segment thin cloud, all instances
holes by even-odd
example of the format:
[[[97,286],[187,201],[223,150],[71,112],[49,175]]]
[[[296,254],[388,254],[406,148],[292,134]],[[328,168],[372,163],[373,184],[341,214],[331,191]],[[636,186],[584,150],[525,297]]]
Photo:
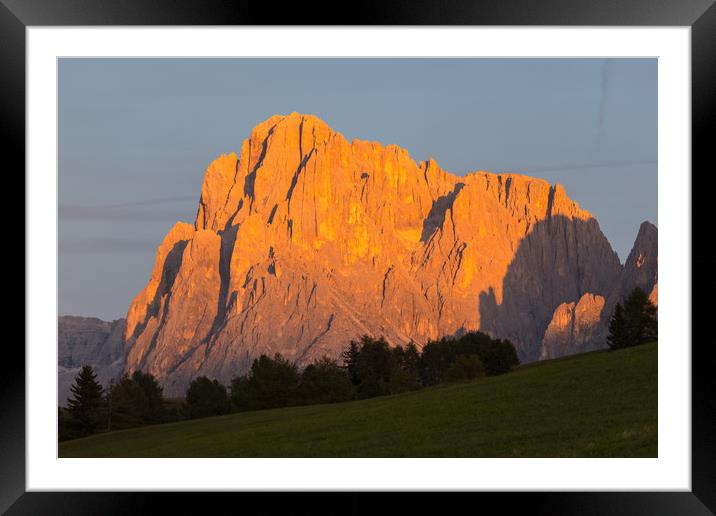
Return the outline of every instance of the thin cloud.
[[[196,200],[196,196],[182,196],[180,197],[172,197],[158,198],[124,203],[101,205],[82,205],[60,204],[58,209],[59,217],[66,220],[99,220],[162,221],[169,219],[176,219],[180,214],[178,210],[157,210],[152,208],[192,200]]]
[[[197,195],[192,195],[190,196],[168,197],[151,199],[139,201],[115,204],[105,205],[109,208],[116,208],[158,205],[168,204],[193,200],[197,200]]]
[[[629,161],[606,161],[578,162],[541,166],[523,167],[505,168],[500,170],[507,171],[512,171],[520,173],[535,173],[584,169],[605,168],[616,168],[645,165],[654,165],[658,164],[658,160],[633,160]]]
[[[157,240],[141,239],[111,238],[85,238],[83,239],[60,239],[59,244],[59,252],[62,254],[105,254],[128,253],[147,252],[156,249],[158,244]]]

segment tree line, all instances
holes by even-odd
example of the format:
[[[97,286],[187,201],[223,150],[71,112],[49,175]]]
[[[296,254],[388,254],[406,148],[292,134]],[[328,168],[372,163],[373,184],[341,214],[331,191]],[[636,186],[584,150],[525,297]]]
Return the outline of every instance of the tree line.
[[[165,399],[160,385],[153,375],[139,371],[124,376],[104,390],[91,367],[85,365],[76,377],[66,409],[59,408],[59,439],[63,440],[87,436],[95,433],[144,425],[227,414],[233,412],[257,410],[290,406],[340,402],[406,392],[441,383],[459,381],[506,373],[519,363],[514,346],[507,340],[495,339],[481,332],[469,332],[458,338],[446,338],[429,342],[420,350],[413,344],[391,347],[383,337],[375,338],[365,335],[350,344],[338,360],[322,357],[301,370],[280,354],[272,356],[262,355],[254,360],[248,374],[233,377],[228,388],[217,380],[202,376],[191,381],[182,403]]]
[[[170,422],[182,419],[179,406],[163,397],[163,390],[153,375],[136,370],[131,376],[127,374],[123,375],[117,383],[111,382],[107,389],[103,388],[91,366],[84,366],[77,375],[71,388],[71,395],[67,402],[67,408],[58,407],[58,426],[59,440],[73,439],[105,431],[124,429],[143,425]]]
[[[365,335],[349,344],[340,357],[340,361],[325,357],[318,359],[302,370],[279,354],[272,356],[262,355],[254,360],[248,374],[232,378],[228,388],[217,380],[202,376],[191,381],[183,400],[166,399],[159,383],[152,374],[136,371],[103,389],[91,367],[84,366],[75,379],[66,409],[59,407],[59,440],[81,437],[104,431],[247,411],[301,405],[340,402],[401,393],[439,384],[507,373],[520,362],[511,341],[493,338],[481,332],[469,332],[457,338],[445,338],[429,342],[420,350],[414,345],[390,347],[384,337],[376,338]],[[620,349],[658,340],[657,310],[642,289],[636,288],[621,302],[617,303],[610,319],[607,343],[610,349]]]

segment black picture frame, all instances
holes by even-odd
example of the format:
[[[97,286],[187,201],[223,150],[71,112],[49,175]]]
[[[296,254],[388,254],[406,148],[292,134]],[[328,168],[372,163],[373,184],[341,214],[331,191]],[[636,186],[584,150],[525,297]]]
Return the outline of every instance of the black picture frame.
[[[716,84],[716,8],[711,0],[494,0],[487,2],[460,0],[431,2],[427,0],[352,2],[341,16],[341,4],[316,2],[307,4],[242,3],[225,0],[144,0],[0,0],[0,126],[3,163],[13,163],[14,173],[25,168],[25,30],[27,26],[100,25],[354,25],[587,25],[690,26],[692,41],[692,170],[702,169],[705,174],[712,144],[708,136],[713,133]],[[265,494],[101,493],[25,493],[25,353],[22,347],[6,339],[4,369],[0,379],[0,509],[10,514],[124,514],[164,511],[171,505],[182,513],[219,506],[215,497],[226,498],[244,497],[234,509],[248,508],[257,502],[275,507],[276,499]],[[692,492],[479,493],[466,496],[478,496],[480,507],[486,502],[498,505],[503,511],[528,510],[534,514],[576,513],[583,514],[708,514],[716,511],[716,405],[711,344],[706,341],[692,348]],[[328,501],[325,493],[303,493],[293,503],[318,511],[365,512],[382,503],[380,494],[347,494],[337,501]],[[422,493],[403,498],[401,512],[427,508]],[[687,346],[690,342],[669,344]]]

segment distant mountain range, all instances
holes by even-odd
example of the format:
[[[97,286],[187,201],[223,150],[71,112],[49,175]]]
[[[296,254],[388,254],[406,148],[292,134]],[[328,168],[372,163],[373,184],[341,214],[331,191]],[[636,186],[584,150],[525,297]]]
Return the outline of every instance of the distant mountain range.
[[[108,322],[92,317],[60,316],[58,323],[58,400],[59,406],[65,406],[74,379],[82,366],[91,365],[98,375],[98,379],[106,386],[109,380],[120,376],[125,366],[126,348],[123,338],[125,319],[120,319]]]
[[[401,147],[345,138],[314,116],[294,114],[269,118],[254,129],[239,153],[219,156],[206,171],[195,222],[177,222],[159,246],[149,284],[132,301],[125,321],[110,322],[104,343],[83,337],[82,320],[96,328],[99,320],[60,317],[60,367],[72,369],[85,360],[129,371],[140,369],[158,376],[168,394],[182,394],[191,379],[201,374],[228,382],[233,375],[245,373],[257,355],[279,353],[302,366],[323,355],[337,357],[350,341],[362,334],[384,336],[393,345],[425,341],[478,329],[513,342],[523,363],[605,347],[606,325],[614,304],[634,286],[642,287],[656,302],[658,251],[656,226],[644,222],[624,267],[592,216],[567,197],[562,186],[522,175],[475,172],[459,177],[442,170],[433,159],[416,164]],[[121,340],[115,329],[124,327]]]

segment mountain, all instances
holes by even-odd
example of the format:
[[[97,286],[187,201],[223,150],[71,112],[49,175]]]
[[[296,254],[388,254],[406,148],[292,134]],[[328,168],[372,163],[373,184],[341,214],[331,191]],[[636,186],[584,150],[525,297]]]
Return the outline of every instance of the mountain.
[[[632,249],[625,263],[621,281],[621,297],[627,295],[633,288],[638,287],[647,293],[652,301],[656,304],[658,300],[658,231],[655,225],[645,221],[641,225]]]
[[[124,318],[109,322],[92,317],[62,316],[58,318],[58,400],[60,405],[65,405],[67,399],[70,395],[70,389],[75,377],[83,365],[90,365],[97,372],[98,380],[106,386],[110,379],[118,377],[124,369],[126,350],[123,337],[125,322]]]
[[[323,355],[337,357],[350,340],[362,334],[383,335],[394,346],[479,330],[513,341],[522,362],[572,352],[573,345],[559,346],[543,342],[546,332],[570,317],[579,319],[581,328],[603,319],[602,309],[626,279],[640,282],[642,268],[623,267],[593,217],[567,196],[562,186],[522,175],[475,172],[459,177],[441,169],[432,159],[417,164],[401,147],[358,140],[349,141],[313,115],[274,116],[257,126],[243,143],[240,154],[221,155],[206,170],[195,223],[177,222],[159,246],[150,280],[129,306],[124,335],[128,348],[126,370],[143,369],[159,377],[169,395],[181,393],[192,378],[202,374],[225,381],[247,371],[255,356],[279,352],[301,366]],[[590,336],[584,336],[588,345],[597,345]]]
[[[631,251],[622,270],[618,281],[607,297],[586,293],[576,302],[566,302],[559,305],[555,310],[548,327],[542,339],[541,359],[553,358],[569,354],[584,352],[605,347],[608,330],[609,319],[614,309],[615,304],[627,296],[634,288],[638,287],[645,291],[653,303],[658,305],[658,230],[652,223],[642,223]]]

